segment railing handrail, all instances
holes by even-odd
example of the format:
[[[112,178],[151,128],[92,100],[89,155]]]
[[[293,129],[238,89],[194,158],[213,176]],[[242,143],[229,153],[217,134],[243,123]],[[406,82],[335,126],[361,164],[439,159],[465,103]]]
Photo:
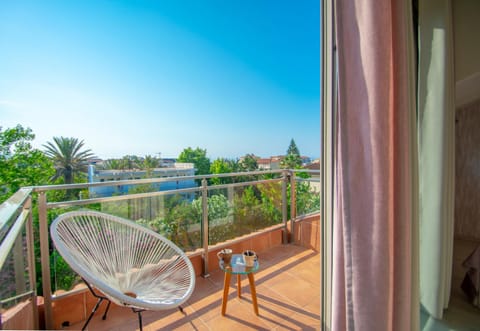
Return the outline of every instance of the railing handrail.
[[[148,184],[166,182],[177,181],[198,180],[214,178],[236,177],[241,176],[250,176],[270,174],[280,174],[286,171],[297,173],[301,172],[303,173],[316,174],[320,175],[320,170],[300,169],[278,169],[274,170],[264,170],[241,172],[204,175],[184,176],[165,177],[138,179],[133,179],[114,181],[110,181],[87,183],[61,184],[53,185],[41,185],[29,187],[27,188],[36,192],[42,192],[56,190],[82,189],[92,187],[99,187],[125,185],[133,185]]]
[[[0,269],[2,269],[9,252],[12,248],[26,221],[29,215],[30,211],[28,210],[23,210],[20,214],[16,219],[13,225],[6,236],[2,241],[0,245]]]
[[[136,185],[176,181],[199,180],[213,178],[233,177],[244,176],[260,175],[277,173],[280,174],[286,170],[266,170],[264,171],[255,171],[231,173],[215,174],[203,175],[185,176],[163,177],[155,178],[133,179],[114,181],[110,181],[87,183],[61,184],[53,185],[43,185],[28,187],[35,192],[44,192],[54,190],[85,189],[83,188],[125,185]]]
[[[22,188],[13,195],[3,203],[0,206],[0,242],[2,242],[9,230],[8,225],[9,221],[11,221],[20,208],[24,207],[23,206],[30,196],[32,189],[30,188]]]

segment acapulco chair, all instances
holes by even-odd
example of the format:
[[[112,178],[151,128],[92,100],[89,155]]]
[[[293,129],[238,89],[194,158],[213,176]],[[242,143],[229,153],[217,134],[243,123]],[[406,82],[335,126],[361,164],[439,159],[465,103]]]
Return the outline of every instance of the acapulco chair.
[[[51,237],[59,253],[75,272],[82,277],[91,292],[99,300],[81,330],[85,329],[103,300],[107,300],[108,304],[103,316],[105,320],[111,302],[131,308],[138,316],[140,330],[142,330],[142,319],[141,312],[145,310],[166,310],[178,307],[183,312],[181,305],[191,296],[195,286],[195,272],[189,259],[182,250],[169,240],[151,230],[123,218],[94,211],[75,211],[63,214],[56,218],[50,226]],[[101,291],[105,296],[97,294],[92,287]]]

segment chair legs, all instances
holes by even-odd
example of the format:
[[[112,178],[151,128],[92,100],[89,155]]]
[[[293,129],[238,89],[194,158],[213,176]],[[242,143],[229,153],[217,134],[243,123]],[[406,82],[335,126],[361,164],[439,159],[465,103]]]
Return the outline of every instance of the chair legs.
[[[105,320],[106,318],[106,316],[110,307],[111,301],[107,299],[108,301],[107,307],[105,311],[103,317],[102,315],[102,320]]]
[[[143,309],[139,309],[131,308],[133,312],[138,314],[139,326],[140,331],[144,330],[143,329],[142,318],[141,313],[145,310]],[[182,307],[180,306],[179,305],[179,309],[184,315],[185,313]]]
[[[108,302],[106,309],[102,317],[103,320],[105,320],[110,307],[111,302],[107,297],[99,295],[95,292],[88,282],[84,280],[84,281],[91,293],[94,297],[98,298],[97,302],[84,325],[81,330],[84,331],[103,300],[107,300]],[[143,329],[142,317],[141,313],[145,310],[141,309],[131,308],[134,313],[137,313],[138,316],[139,326],[140,331],[144,330]],[[178,306],[178,308],[185,316],[186,314],[181,306]]]
[[[145,309],[139,309],[131,308],[133,312],[138,314],[139,326],[140,331],[144,330],[143,329],[142,324],[142,319],[141,312],[145,311],[143,310]]]
[[[109,309],[110,307],[111,302],[107,297],[96,294],[93,289],[88,282],[84,280],[85,283],[90,291],[92,295],[98,299],[96,304],[92,310],[87,320],[83,326],[81,331],[84,331],[88,325],[93,316],[102,302],[103,300],[107,300],[108,304],[106,309],[102,317],[103,320],[105,320]]]

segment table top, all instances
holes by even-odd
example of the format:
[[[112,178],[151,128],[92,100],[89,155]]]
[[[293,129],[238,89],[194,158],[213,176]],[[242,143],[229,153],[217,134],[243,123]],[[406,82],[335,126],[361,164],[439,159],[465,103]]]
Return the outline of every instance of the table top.
[[[258,258],[255,262],[253,267],[247,267],[244,263],[243,259],[242,254],[233,254],[230,263],[226,265],[224,264],[223,260],[220,260],[219,263],[220,268],[225,272],[227,272],[233,274],[247,274],[252,273],[258,270],[259,269],[259,265]]]

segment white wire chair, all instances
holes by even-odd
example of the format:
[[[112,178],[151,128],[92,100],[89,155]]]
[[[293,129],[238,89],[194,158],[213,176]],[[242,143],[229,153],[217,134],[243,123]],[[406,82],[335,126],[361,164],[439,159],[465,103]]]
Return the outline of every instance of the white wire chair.
[[[85,329],[102,301],[106,299],[108,304],[103,316],[105,320],[111,302],[131,308],[138,316],[140,328],[142,331],[142,321],[141,312],[145,310],[166,310],[178,307],[183,313],[182,305],[191,295],[195,286],[195,272],[189,259],[182,250],[173,243],[155,232],[126,219],[94,211],[76,211],[63,214],[56,218],[50,227],[51,237],[59,253],[76,273],[81,276],[94,296],[99,299],[82,329]],[[105,296],[96,293],[91,286],[101,291]]]

